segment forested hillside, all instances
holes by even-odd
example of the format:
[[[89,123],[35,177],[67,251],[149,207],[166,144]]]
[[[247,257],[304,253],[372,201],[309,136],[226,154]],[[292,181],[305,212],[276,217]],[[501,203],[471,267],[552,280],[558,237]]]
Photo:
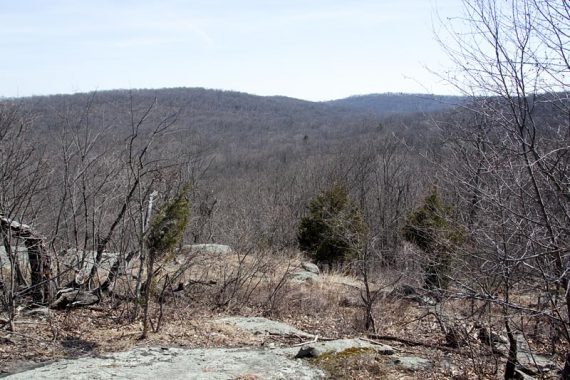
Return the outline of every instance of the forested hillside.
[[[413,170],[419,163],[419,151],[412,152],[413,148],[426,149],[425,139],[432,135],[426,113],[396,113],[397,108],[407,108],[393,101],[382,107],[394,109],[384,115],[342,105],[310,102],[281,97],[262,97],[227,91],[182,88],[176,89],[119,91],[29,98],[5,102],[6,106],[16,108],[29,119],[28,133],[41,142],[42,155],[59,176],[51,176],[50,186],[61,189],[65,180],[62,165],[70,169],[68,160],[84,160],[76,170],[87,165],[88,169],[106,160],[110,153],[123,155],[129,138],[141,139],[143,133],[155,139],[147,154],[165,156],[186,167],[178,181],[192,181],[195,208],[213,207],[207,219],[211,229],[205,236],[190,228],[194,242],[221,241],[236,244],[238,231],[226,227],[237,217],[245,228],[250,223],[258,225],[255,235],[286,244],[294,244],[296,224],[308,198],[327,182],[340,180],[352,183],[356,191],[357,183],[353,167],[362,164],[361,156],[365,155],[367,160],[376,160],[378,155],[386,154],[411,161],[404,168],[398,165],[397,170]],[[252,208],[247,197],[253,192],[263,192],[258,201],[274,202],[280,198],[288,198],[287,204],[269,204]],[[286,215],[276,218],[272,211],[276,206]],[[246,218],[232,214],[239,211],[253,214]],[[406,185],[407,191],[415,192],[420,190]],[[400,95],[402,102],[409,102],[408,96]],[[192,213],[195,219],[202,218],[199,213]],[[98,181],[92,176],[85,180]]]
[[[376,94],[352,96],[348,98],[329,101],[325,103],[336,106],[342,106],[350,109],[366,111],[377,115],[384,116],[388,114],[425,112],[433,112],[453,108],[462,104],[466,101],[466,97],[454,96],[448,96],[424,94],[389,94]]]

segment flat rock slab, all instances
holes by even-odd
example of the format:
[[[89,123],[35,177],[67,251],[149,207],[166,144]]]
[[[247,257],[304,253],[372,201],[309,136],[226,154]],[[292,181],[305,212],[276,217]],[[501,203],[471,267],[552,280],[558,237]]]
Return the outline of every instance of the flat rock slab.
[[[262,317],[227,317],[213,321],[217,323],[235,326],[240,329],[246,331],[256,334],[261,334],[266,333],[278,335],[285,335],[283,336],[291,335],[308,338],[312,338],[315,336],[284,323],[270,320]]]
[[[138,348],[130,351],[111,354],[101,357],[88,357],[70,360],[63,360],[37,368],[7,376],[8,379],[72,379],[76,380],[107,379],[166,379],[227,380],[239,378],[273,379],[298,379],[303,380],[324,379],[325,375],[322,371],[309,365],[304,361],[291,359],[268,350],[252,349],[190,349],[168,348]]]
[[[192,245],[185,245],[182,247],[182,251],[187,253],[190,252],[197,252],[215,254],[230,254],[234,252],[231,247],[227,245],[217,244],[194,244]]]
[[[517,362],[523,367],[531,371],[536,373],[553,371],[557,368],[557,364],[549,357],[533,353],[525,339],[522,335],[517,334],[516,337],[518,346],[517,355]],[[505,354],[508,353],[508,344],[501,343],[496,346],[499,350]]]
[[[545,356],[536,354],[532,352],[527,342],[522,335],[517,335],[516,337],[518,344],[517,361],[518,359],[519,364],[526,368],[536,368],[540,372],[547,372],[556,369],[557,367],[556,363],[550,358]]]
[[[315,264],[308,262],[303,262],[301,266],[306,271],[311,272],[318,275],[319,273],[320,275],[320,270],[318,266]]]
[[[297,282],[303,283],[306,282],[314,282],[318,281],[319,275],[313,272],[309,271],[300,271],[292,273],[290,277],[292,281]]]
[[[532,354],[527,351],[522,351],[517,353],[517,359],[520,364],[521,365],[526,368],[537,368],[538,371],[548,372],[557,369],[557,364],[553,360],[548,357],[541,355],[536,354]]]
[[[270,349],[250,348],[229,349],[225,348],[198,349],[164,348],[137,348],[129,351],[109,354],[97,357],[86,357],[62,360],[13,374],[5,377],[11,379],[75,379],[79,380],[96,379],[158,379],[234,380],[240,378],[272,380],[276,379],[307,380],[327,378],[325,373],[304,360],[295,359],[300,349],[307,348],[317,356],[329,353],[336,353],[355,348],[369,348],[386,355],[395,353],[390,346],[376,344],[360,339],[340,339],[331,341],[310,341],[302,348],[296,346]],[[226,317],[214,322],[229,325],[254,333],[271,333],[281,335],[292,335],[312,339],[316,337],[286,324],[259,317]]]
[[[433,363],[431,360],[423,358],[411,356],[402,356],[394,359],[394,364],[398,365],[407,370],[414,371],[419,371],[428,370],[433,367]]]

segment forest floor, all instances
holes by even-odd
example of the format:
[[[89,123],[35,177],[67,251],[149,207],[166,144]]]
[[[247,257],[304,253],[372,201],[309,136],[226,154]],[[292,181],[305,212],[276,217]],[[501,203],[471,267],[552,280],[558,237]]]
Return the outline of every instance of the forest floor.
[[[66,311],[50,311],[50,318],[21,318],[15,332],[1,332],[0,371],[5,375],[47,364],[56,360],[89,357],[98,357],[110,353],[128,351],[134,348],[157,347],[169,347],[189,349],[220,348],[252,348],[257,349],[287,347],[298,347],[301,343],[311,343],[314,339],[295,334],[262,334],[245,331],[229,324],[216,322],[229,315],[222,313],[197,313],[191,310],[176,311],[176,318],[167,318],[158,333],[151,333],[148,339],[140,340],[141,323],[123,321],[119,311],[107,305]],[[451,370],[459,374],[461,369],[449,366],[452,360],[460,364],[464,358],[451,352],[441,351],[423,347],[409,347],[404,344],[389,342],[398,354],[407,357],[417,357],[429,360],[429,366],[418,370],[397,367],[394,356],[364,350],[357,355],[340,356],[333,361],[329,358],[316,365],[327,370],[332,378],[359,379],[409,379],[416,378],[437,379],[450,378]],[[358,337],[367,338],[364,334],[341,328],[343,320],[332,318],[328,321],[307,317],[302,319],[284,318],[290,325],[311,332],[326,340]],[[174,310],[169,310],[167,314],[174,315]]]
[[[229,348],[261,348],[298,347],[314,339],[298,334],[277,334],[252,332],[219,321],[228,316],[265,317],[288,324],[323,341],[347,338],[359,338],[392,346],[397,356],[381,354],[373,350],[362,350],[350,355],[336,355],[312,359],[302,359],[324,371],[330,379],[501,379],[505,361],[502,354],[477,340],[475,328],[469,320],[457,318],[466,333],[465,341],[457,348],[450,347],[441,329],[441,324],[428,306],[404,297],[389,297],[389,291],[375,304],[374,315],[377,331],[374,335],[363,328],[364,314],[360,299],[361,287],[356,279],[338,274],[320,274],[317,279],[304,282],[285,281],[277,289],[273,280],[244,292],[223,296],[230,299],[221,308],[219,304],[221,288],[204,284],[187,287],[182,291],[170,293],[161,306],[154,303],[151,314],[154,328],[160,322],[159,331],[150,333],[146,339],[140,339],[142,329],[140,318],[133,321],[134,303],[108,298],[96,305],[66,310],[36,309],[32,312],[22,308],[15,322],[15,331],[0,329],[0,377],[63,359],[101,356],[109,353],[129,351],[135,348],[156,347],[188,349]],[[538,370],[534,367],[534,378],[556,378],[557,368],[561,368],[563,347],[557,347],[558,354],[552,355],[542,336],[529,335],[526,340],[532,347],[532,352],[552,361]],[[446,305],[448,314],[460,316],[467,314],[468,304],[451,302]],[[407,365],[406,358],[419,358],[422,365]],[[544,335],[543,328],[539,326],[539,333]],[[249,377],[256,380],[264,377]]]

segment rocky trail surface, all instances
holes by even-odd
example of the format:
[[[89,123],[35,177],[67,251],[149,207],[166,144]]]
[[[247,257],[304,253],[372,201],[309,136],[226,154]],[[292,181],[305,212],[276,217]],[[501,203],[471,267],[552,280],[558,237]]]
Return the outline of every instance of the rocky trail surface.
[[[410,370],[419,364],[411,358],[399,358],[390,346],[361,339],[320,340],[317,336],[304,332],[286,324],[263,318],[229,317],[220,319],[214,322],[224,325],[233,326],[251,333],[302,337],[304,342],[300,344],[282,346],[272,344],[265,347],[219,348],[196,348],[190,349],[170,347],[140,347],[127,351],[58,361],[10,374],[5,378],[12,379],[152,379],[162,378],[170,380],[179,379],[260,379],[325,379],[328,375],[310,359],[357,350],[366,350],[390,357],[394,365],[405,365],[410,363]],[[424,367],[432,364],[423,358],[420,362]]]

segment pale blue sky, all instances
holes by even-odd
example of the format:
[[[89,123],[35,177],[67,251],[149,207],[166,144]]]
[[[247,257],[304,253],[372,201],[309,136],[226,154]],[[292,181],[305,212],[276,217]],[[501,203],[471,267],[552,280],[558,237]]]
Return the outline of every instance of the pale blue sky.
[[[328,100],[358,94],[386,92],[429,92],[447,94],[453,90],[426,69],[441,70],[449,65],[433,35],[434,13],[437,9],[442,18],[461,14],[461,0],[247,0],[243,1],[207,0],[97,0],[0,0],[0,96],[7,97],[80,92],[122,88],[201,87],[241,91],[261,95],[282,95],[311,100]]]

